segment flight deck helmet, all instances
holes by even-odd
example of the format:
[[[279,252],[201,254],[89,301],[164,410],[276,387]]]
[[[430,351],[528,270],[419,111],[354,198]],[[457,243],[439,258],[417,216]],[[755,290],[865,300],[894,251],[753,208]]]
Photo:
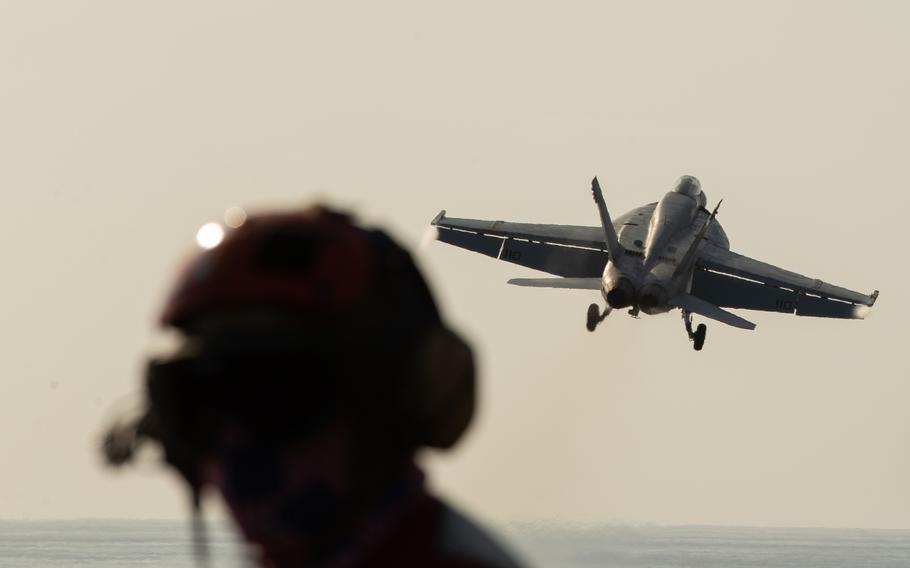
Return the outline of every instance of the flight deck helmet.
[[[139,441],[155,439],[164,447],[165,458],[196,488],[199,482],[198,459],[211,449],[220,425],[229,418],[277,443],[302,438],[335,412],[352,412],[382,416],[389,433],[406,446],[449,448],[460,438],[473,416],[475,389],[473,357],[469,346],[443,322],[431,292],[409,254],[384,232],[359,226],[348,216],[319,206],[302,210],[253,215],[210,250],[194,252],[165,304],[160,323],[183,333],[183,348],[170,359],[150,361],[146,376],[146,412],[128,428],[112,429],[104,442],[107,459],[116,465],[130,460]]]

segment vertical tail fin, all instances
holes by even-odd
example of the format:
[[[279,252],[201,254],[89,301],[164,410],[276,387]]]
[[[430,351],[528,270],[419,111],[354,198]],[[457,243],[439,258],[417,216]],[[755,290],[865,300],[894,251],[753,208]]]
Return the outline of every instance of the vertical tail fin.
[[[614,227],[610,218],[604,198],[597,177],[592,180],[592,191],[594,199],[598,209],[608,251],[611,260],[615,261],[623,256],[625,250],[620,244]]]
[[[721,199],[700,230],[696,235],[690,247],[674,272],[674,277],[678,276],[689,270],[695,262],[698,248],[706,233],[716,216],[723,200]]]

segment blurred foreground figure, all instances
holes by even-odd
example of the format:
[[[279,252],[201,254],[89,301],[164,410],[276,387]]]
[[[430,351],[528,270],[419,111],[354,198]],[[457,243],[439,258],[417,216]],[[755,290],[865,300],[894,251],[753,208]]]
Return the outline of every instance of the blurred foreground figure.
[[[457,442],[472,418],[476,388],[471,348],[442,322],[430,291],[408,254],[381,231],[358,228],[345,216],[319,207],[302,211],[254,216],[190,262],[165,307],[161,323],[182,333],[182,347],[170,359],[150,361],[146,379],[147,409],[136,422],[110,430],[103,446],[110,464],[128,463],[141,441],[150,439],[162,444],[165,459],[188,483],[197,512],[201,489],[214,488],[221,494],[244,536],[258,547],[264,567],[347,566],[505,567],[517,565],[488,536],[428,492],[414,458],[419,447],[449,448]]]

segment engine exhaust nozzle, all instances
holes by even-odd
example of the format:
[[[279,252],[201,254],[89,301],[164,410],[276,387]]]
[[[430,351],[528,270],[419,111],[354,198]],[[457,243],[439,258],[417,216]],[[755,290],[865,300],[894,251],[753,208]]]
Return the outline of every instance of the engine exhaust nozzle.
[[[621,309],[632,305],[634,298],[634,287],[631,281],[625,277],[620,277],[612,282],[610,287],[606,294],[606,300],[609,306],[614,309]]]
[[[665,305],[668,300],[668,295],[666,289],[662,286],[655,284],[647,284],[639,291],[638,300],[639,306],[645,311]]]

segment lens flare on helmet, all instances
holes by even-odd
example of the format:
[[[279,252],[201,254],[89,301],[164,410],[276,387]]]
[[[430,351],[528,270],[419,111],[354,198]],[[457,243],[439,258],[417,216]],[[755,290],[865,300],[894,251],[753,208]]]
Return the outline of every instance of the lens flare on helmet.
[[[198,231],[196,235],[196,240],[199,246],[205,249],[211,249],[220,244],[224,237],[224,229],[219,223],[211,222],[202,226]]]

